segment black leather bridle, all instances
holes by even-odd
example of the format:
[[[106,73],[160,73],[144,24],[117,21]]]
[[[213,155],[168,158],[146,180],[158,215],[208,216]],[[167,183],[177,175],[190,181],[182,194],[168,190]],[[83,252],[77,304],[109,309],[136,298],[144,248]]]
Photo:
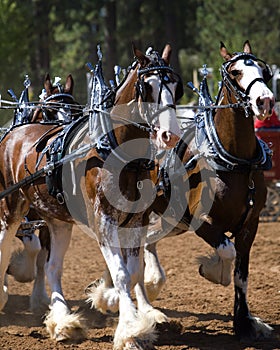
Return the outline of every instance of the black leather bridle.
[[[224,85],[230,90],[234,92],[234,95],[238,103],[239,107],[244,107],[246,116],[250,115],[250,104],[249,100],[250,100],[249,94],[252,87],[256,82],[263,82],[265,85],[272,78],[273,74],[268,64],[264,61],[258,58],[251,54],[247,53],[237,53],[234,57],[227,61],[223,63],[221,70]],[[240,88],[236,81],[230,77],[230,73],[228,70],[230,66],[239,60],[244,60],[245,65],[249,66],[254,64],[256,62],[264,66],[262,70],[263,77],[258,77],[252,80],[245,90]]]

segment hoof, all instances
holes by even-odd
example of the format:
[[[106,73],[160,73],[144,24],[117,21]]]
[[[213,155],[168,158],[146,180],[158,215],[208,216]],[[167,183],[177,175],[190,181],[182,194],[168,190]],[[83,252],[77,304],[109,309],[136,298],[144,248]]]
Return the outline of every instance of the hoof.
[[[239,323],[235,321],[234,328],[237,336],[241,342],[258,341],[265,340],[263,339],[268,339],[272,336],[273,328],[264,322],[260,319],[260,318],[251,316],[242,321],[239,321]]]
[[[204,279],[205,277],[203,270],[203,266],[202,263],[199,267],[199,271],[200,277],[201,275]]]
[[[204,278],[215,284],[220,284],[224,286],[228,286],[231,282],[232,264],[232,260],[228,259],[223,259],[225,260],[220,259],[218,254],[207,257],[200,257],[197,259],[200,264],[199,269],[199,274]]]
[[[127,341],[126,342],[122,350],[155,350],[155,348],[153,344],[150,341],[146,340],[135,339],[131,339]]]
[[[159,324],[164,324],[169,322],[169,320],[167,316],[162,312],[156,309],[151,309],[153,310],[148,311],[147,316],[148,317],[154,322],[152,323]]]
[[[52,310],[47,316],[44,323],[51,338],[58,342],[69,340],[76,341],[80,341],[86,338],[85,322],[82,317],[78,314],[72,314],[64,315],[58,320],[54,320],[53,317]]]

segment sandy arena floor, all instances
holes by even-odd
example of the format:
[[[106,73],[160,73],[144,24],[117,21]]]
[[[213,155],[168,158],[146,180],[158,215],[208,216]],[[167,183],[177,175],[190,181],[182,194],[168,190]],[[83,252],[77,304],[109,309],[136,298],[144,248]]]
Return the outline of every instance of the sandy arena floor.
[[[207,244],[193,234],[187,233],[179,237],[162,240],[159,244],[159,254],[167,275],[167,283],[158,300],[154,301],[154,306],[165,312],[172,319],[169,327],[160,331],[156,349],[161,350],[211,349],[244,350],[261,349],[265,350],[280,349],[280,223],[261,223],[258,234],[251,252],[250,274],[248,294],[249,303],[252,314],[258,316],[270,324],[274,329],[273,337],[269,340],[250,344],[240,344],[233,334],[232,324],[233,302],[234,297],[233,284],[226,288],[221,286],[212,284],[199,276],[196,257],[212,251]],[[85,301],[84,289],[90,281],[100,277],[104,267],[104,263],[95,241],[83,233],[75,231],[71,244],[66,256],[63,280],[64,293],[72,309],[83,311],[88,322],[88,339],[77,344],[56,343],[49,339],[40,317],[30,313],[28,309],[29,300],[32,284],[20,284],[9,277],[9,287],[10,295],[8,303],[0,316],[0,349],[11,350],[87,349],[100,350],[112,350],[112,340],[117,317],[105,316],[94,310],[90,310]]]

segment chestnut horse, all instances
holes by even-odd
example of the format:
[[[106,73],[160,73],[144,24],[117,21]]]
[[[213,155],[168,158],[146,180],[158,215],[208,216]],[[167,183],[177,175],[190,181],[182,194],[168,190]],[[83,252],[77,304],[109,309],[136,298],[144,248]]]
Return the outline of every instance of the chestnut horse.
[[[25,249],[19,249],[13,252],[6,274],[12,275],[17,281],[22,283],[34,281],[33,290],[30,299],[30,307],[33,312],[40,313],[45,313],[48,307],[50,300],[47,294],[45,283],[45,263],[49,254],[50,248],[50,236],[48,228],[31,205],[29,211],[16,234],[23,244]],[[57,123],[57,132],[61,130],[61,124],[68,123],[81,117],[82,113],[82,108],[75,100],[73,96],[74,82],[72,75],[70,74],[66,77],[65,84],[57,83],[52,83],[50,75],[46,74],[44,82],[44,88],[40,97],[40,105],[33,104],[35,109],[33,113],[29,108],[28,110],[30,118],[24,120],[25,123],[32,123],[36,122],[45,123],[54,123],[54,128]],[[30,104],[25,88],[25,95],[27,98],[25,102],[27,109]],[[35,230],[39,230],[39,235],[35,235]],[[19,125],[23,123],[18,122],[13,124]],[[14,119],[18,121],[17,115]]]
[[[35,109],[34,113],[32,117],[31,122],[47,122],[58,121],[63,123],[67,123],[77,119],[81,116],[81,107],[75,100],[73,96],[74,82],[72,75],[70,74],[66,77],[65,85],[63,85],[59,82],[52,83],[49,73],[48,75],[47,73],[44,82],[44,88],[40,96],[41,107]]]
[[[196,116],[196,139],[188,143],[188,147],[181,148],[183,164],[187,170],[188,192],[188,203],[180,225],[174,230],[174,235],[191,229],[215,250],[215,255],[210,258],[199,258],[200,264],[199,271],[200,275],[212,282],[226,286],[231,283],[232,265],[235,261],[234,276],[234,287],[235,291],[233,324],[235,333],[241,340],[255,340],[270,336],[272,328],[257,317],[251,315],[247,302],[247,295],[250,251],[257,232],[260,212],[265,204],[267,191],[262,171],[271,167],[270,152],[266,145],[256,138],[254,130],[254,117],[263,120],[270,116],[275,102],[273,94],[266,85],[272,75],[269,66],[253,55],[249,41],[245,41],[242,52],[231,54],[221,42],[220,54],[225,61],[221,68],[222,84],[218,94],[216,106]],[[151,232],[149,238],[151,245],[147,244],[145,252],[145,282],[155,298],[164,283],[165,278],[156,253],[156,232]],[[199,155],[195,166],[188,168],[191,158],[198,148]],[[204,101],[208,107],[211,100],[204,88]],[[158,213],[162,213],[161,203],[157,208]]]
[[[106,262],[119,297],[119,322],[115,333],[114,349],[133,348],[152,348],[155,321],[165,320],[165,315],[151,307],[145,295],[144,282],[143,246],[149,217],[145,213],[145,202],[146,182],[151,178],[150,171],[153,148],[150,141],[150,134],[153,133],[153,143],[162,148],[173,148],[179,139],[180,130],[176,120],[175,103],[178,93],[182,89],[179,78],[169,66],[171,47],[167,44],[161,57],[154,51],[146,55],[134,47],[135,60],[125,80],[119,87],[119,97],[111,112],[97,111],[94,116],[101,119],[101,123],[106,124],[106,134],[97,141],[93,136],[97,134],[98,128],[92,130],[92,120],[81,116],[70,129],[80,136],[80,124],[90,124],[86,133],[82,134],[83,151],[76,158],[72,154],[71,163],[78,172],[69,180],[70,162],[66,164],[54,159],[50,162],[50,155],[56,156],[54,151],[58,134],[63,137],[62,127],[52,123],[35,123],[21,126],[11,130],[2,140],[0,164],[1,178],[1,276],[0,305],[2,310],[8,298],[4,277],[9,262],[11,241],[23,217],[32,205],[36,211],[47,223],[51,236],[50,256],[46,265],[46,273],[51,290],[51,298],[50,311],[46,318],[45,323],[52,338],[58,340],[83,336],[83,321],[78,314],[71,314],[64,297],[61,284],[61,278],[64,256],[70,242],[72,226],[80,220],[88,226],[89,232],[97,238],[102,253]],[[63,181],[54,184],[52,176],[57,180],[59,172],[54,175],[52,171],[57,169],[56,164],[62,165]],[[71,191],[75,186],[80,202],[71,207],[69,196],[72,201],[74,195]],[[72,213],[73,207],[78,208],[81,203],[83,217],[73,218]],[[138,311],[132,300],[130,292],[134,286],[138,305]],[[48,97],[44,107],[53,108]],[[111,130],[107,129],[110,122],[113,126]],[[33,174],[32,183],[28,183]],[[76,138],[69,132],[69,137]],[[149,184],[148,192],[152,189]],[[116,197],[121,201],[114,201]]]
[[[216,104],[213,103],[208,91],[206,80],[201,83],[200,101],[203,110],[195,116],[194,120],[189,121],[182,139],[175,150],[171,150],[162,168],[162,173],[167,175],[162,180],[165,194],[158,197],[151,207],[161,218],[161,223],[157,221],[148,233],[145,249],[145,288],[150,301],[156,298],[165,282],[164,270],[160,264],[156,249],[156,242],[167,235],[172,236],[191,230],[208,243],[215,251],[215,255],[210,258],[200,257],[199,274],[211,282],[227,286],[231,283],[232,266],[235,261],[234,278],[235,295],[233,320],[235,333],[240,339],[254,340],[270,336],[272,328],[257,317],[251,315],[247,302],[248,273],[249,269],[249,254],[257,232],[260,211],[264,206],[266,198],[266,188],[262,170],[271,167],[270,152],[266,145],[257,139],[254,132],[254,116],[262,120],[270,116],[275,101],[272,93],[266,84],[271,77],[270,67],[252,54],[250,43],[246,40],[242,52],[231,54],[221,42],[220,54],[225,61],[222,66],[222,85],[219,91]],[[108,296],[110,283],[106,272],[102,279],[90,285],[87,290],[91,297],[103,286]],[[171,206],[168,198],[173,190],[177,199]]]

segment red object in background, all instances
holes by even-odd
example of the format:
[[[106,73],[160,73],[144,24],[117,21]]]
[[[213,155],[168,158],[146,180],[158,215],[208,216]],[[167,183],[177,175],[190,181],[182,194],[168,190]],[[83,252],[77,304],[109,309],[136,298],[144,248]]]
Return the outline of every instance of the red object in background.
[[[273,152],[272,159],[272,167],[270,170],[264,171],[264,176],[267,181],[276,181],[280,179],[280,121],[276,112],[275,109],[273,109],[271,117],[266,119],[262,121],[256,119],[254,123],[256,134],[259,138],[266,142]]]
[[[275,111],[275,109],[273,109],[271,117],[267,118],[263,121],[256,119],[254,124],[255,128],[255,129],[266,128],[280,128],[280,120],[279,120],[277,115]]]

